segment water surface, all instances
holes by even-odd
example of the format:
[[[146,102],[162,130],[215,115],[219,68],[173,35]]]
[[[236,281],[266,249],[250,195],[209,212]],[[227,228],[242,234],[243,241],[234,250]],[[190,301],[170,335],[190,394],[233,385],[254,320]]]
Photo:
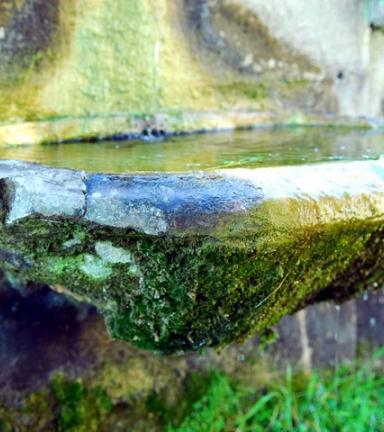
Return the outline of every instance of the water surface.
[[[87,171],[122,173],[142,171],[175,171],[179,172],[237,167],[250,168],[285,165],[291,165],[338,161],[377,159],[384,154],[384,131],[314,127],[286,128],[273,128],[174,136],[152,141],[135,140],[117,141],[101,141],[94,143],[65,143],[34,146],[0,147],[0,158],[33,161],[50,166],[83,169]]]

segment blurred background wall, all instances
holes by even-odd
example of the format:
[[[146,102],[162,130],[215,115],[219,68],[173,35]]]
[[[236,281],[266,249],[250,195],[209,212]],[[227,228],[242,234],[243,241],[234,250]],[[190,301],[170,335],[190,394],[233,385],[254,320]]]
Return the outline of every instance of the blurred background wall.
[[[139,2],[120,0],[55,0],[48,3],[42,0],[0,0],[0,121],[3,126],[43,120],[50,122],[75,118],[77,122],[68,123],[54,135],[58,140],[87,133],[86,118],[105,119],[96,126],[95,132],[105,135],[116,133],[116,128],[133,129],[132,117],[167,113],[180,114],[164,126],[175,129],[187,112],[213,113],[219,110],[222,117],[232,112],[231,126],[242,125],[241,111],[255,112],[265,116],[249,118],[245,122],[252,123],[291,118],[292,114],[325,116],[330,115],[384,117],[384,63],[383,2],[379,0],[341,0],[337,2],[314,0],[263,1],[259,0],[144,0]],[[30,142],[53,138],[48,132],[42,132],[41,138],[31,135]],[[189,125],[184,122],[183,128],[205,127],[204,119]],[[119,126],[110,119],[119,117]]]

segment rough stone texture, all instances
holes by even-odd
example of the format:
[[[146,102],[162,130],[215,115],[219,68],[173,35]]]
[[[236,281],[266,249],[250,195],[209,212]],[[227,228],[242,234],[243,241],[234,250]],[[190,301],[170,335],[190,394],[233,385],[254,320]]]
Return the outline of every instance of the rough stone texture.
[[[136,229],[150,235],[155,235],[178,232],[182,236],[193,234],[211,234],[223,219],[226,213],[243,213],[261,200],[261,193],[257,186],[240,178],[227,178],[225,174],[209,174],[202,172],[198,174],[174,175],[170,174],[165,176],[157,175],[127,176],[91,175],[86,179],[87,193],[87,211],[84,219],[103,225]]]
[[[28,216],[36,214],[47,217],[59,216],[62,217],[78,217],[83,215],[85,207],[85,187],[83,181],[85,172],[61,169],[52,170],[52,169],[20,161],[0,161],[0,179],[2,179],[3,196],[2,199],[2,208],[7,210],[6,223],[13,223]]]
[[[318,202],[331,198],[325,207],[319,206],[314,214],[310,211],[299,213],[299,219],[292,223],[306,226],[328,222],[331,217],[333,222],[363,219],[371,216],[372,204],[382,211],[383,199],[380,193],[384,188],[382,160],[369,164],[365,162],[354,162],[349,164],[264,168],[255,170],[241,169],[222,170],[212,174],[160,175],[127,176],[91,175],[86,179],[87,191],[87,209],[85,219],[99,224],[125,228],[133,228],[152,235],[175,233],[184,236],[190,232],[194,234],[215,234],[220,237],[219,230],[226,214],[235,214],[240,216],[268,201],[293,198],[299,200],[311,199]],[[250,231],[256,234],[257,230],[244,220],[235,232],[236,223],[231,222],[232,235],[243,235]],[[271,213],[271,223],[276,223],[276,218]],[[370,197],[367,201],[365,195]]]
[[[240,0],[238,3],[255,12],[275,38],[291,48],[324,68],[325,74],[331,77],[334,83],[334,90],[337,96],[340,113],[350,115],[380,115],[380,111],[374,114],[369,111],[369,106],[362,106],[361,102],[365,85],[369,85],[367,81],[367,72],[369,68],[369,49],[370,31],[368,23],[364,19],[364,2],[357,0],[344,1],[335,3],[331,2],[323,2],[319,0],[303,1],[290,0],[283,3],[277,1],[263,2],[256,0]],[[332,34],[328,33],[332,28]]]
[[[49,47],[59,26],[59,0],[55,0],[48,2],[40,0],[2,0],[0,3],[0,26],[2,26],[2,36],[0,39],[1,46],[0,63],[2,65],[16,61],[28,67],[33,59],[37,60],[41,60],[41,53],[46,51]]]
[[[383,282],[384,162],[380,160],[374,161],[256,169],[235,169],[206,173],[139,175],[86,174],[75,171],[41,167],[31,163],[3,162],[1,198],[3,222],[0,233],[0,254],[3,268],[19,281],[32,280],[69,288],[79,299],[87,299],[99,307],[105,318],[110,334],[144,348],[165,352],[199,349],[204,346],[223,346],[235,340],[240,340],[255,331],[264,332],[281,318],[310,304],[329,299],[344,301],[366,288]],[[63,209],[62,214],[58,209],[58,196]],[[24,202],[12,197],[25,196]]]
[[[121,0],[63,1],[20,0],[0,2],[0,120],[0,143],[22,143],[112,135],[134,131],[148,115],[155,124],[157,115],[169,114],[169,121],[163,122],[168,130],[207,129],[213,125],[236,126],[259,124],[260,116],[267,120],[287,121],[297,118],[308,120],[306,116],[342,115],[383,117],[383,77],[382,32],[374,26],[380,21],[381,3],[356,0],[333,2],[290,0],[286,2],[253,0],[221,0],[216,2],[183,0],[173,2],[146,0],[138,3]],[[226,120],[212,120],[218,109]]]

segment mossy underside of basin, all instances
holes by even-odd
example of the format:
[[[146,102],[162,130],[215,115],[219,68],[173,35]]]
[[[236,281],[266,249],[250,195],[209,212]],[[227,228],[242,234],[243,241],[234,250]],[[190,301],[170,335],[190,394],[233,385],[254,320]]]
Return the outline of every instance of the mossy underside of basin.
[[[166,353],[200,348],[204,346],[223,346],[235,340],[240,340],[255,331],[262,332],[278,322],[280,318],[315,300],[335,297],[341,302],[374,283],[384,283],[383,269],[373,269],[375,263],[384,262],[384,233],[377,223],[351,223],[297,230],[286,236],[279,235],[273,230],[256,237],[221,239],[204,235],[191,235],[180,238],[148,235],[125,229],[102,229],[94,224],[68,220],[50,220],[33,217],[12,226],[1,228],[1,253],[6,269],[19,278],[62,285],[95,303],[105,316],[108,329],[112,336],[126,340],[140,347]],[[106,262],[94,252],[97,244],[108,244],[128,252],[133,257],[130,263]],[[343,288],[336,297],[330,289],[335,281]],[[75,238],[83,240],[63,250],[63,244]],[[86,259],[94,264],[93,276],[91,267],[84,271]],[[366,247],[368,243],[374,244],[374,249]]]

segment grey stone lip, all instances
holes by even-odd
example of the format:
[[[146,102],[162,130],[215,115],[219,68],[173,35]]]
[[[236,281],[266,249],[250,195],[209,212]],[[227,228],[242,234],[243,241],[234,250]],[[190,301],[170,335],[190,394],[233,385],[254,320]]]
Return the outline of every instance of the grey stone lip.
[[[1,202],[5,222],[8,226],[33,215],[51,218],[78,218],[105,226],[134,229],[150,235],[160,235],[170,233],[184,233],[209,234],[222,227],[229,219],[234,223],[236,218],[273,201],[293,200],[304,205],[311,203],[316,210],[316,217],[313,222],[328,221],[334,217],[347,220],[351,218],[384,217],[384,158],[375,161],[368,161],[341,163],[337,162],[312,165],[275,167],[271,168],[219,170],[214,172],[168,173],[157,173],[123,175],[87,173],[68,169],[48,167],[23,161],[0,161],[0,180]],[[309,215],[304,214],[305,223],[311,223]]]
[[[1,206],[6,213],[5,224],[11,224],[31,215],[39,214],[45,217],[83,217],[85,210],[85,198],[84,171],[77,171],[66,169],[51,168],[32,163],[21,161],[4,160],[0,162],[0,176]]]
[[[140,230],[148,234],[156,235],[176,230],[181,232],[188,231],[203,233],[215,227],[218,223],[217,216],[238,213],[243,213],[249,208],[256,205],[262,201],[262,193],[256,185],[246,180],[226,177],[225,173],[178,174],[118,176],[110,176],[99,174],[87,175],[85,182],[87,189],[86,201],[87,207],[85,219],[99,224],[117,227],[128,227]]]

